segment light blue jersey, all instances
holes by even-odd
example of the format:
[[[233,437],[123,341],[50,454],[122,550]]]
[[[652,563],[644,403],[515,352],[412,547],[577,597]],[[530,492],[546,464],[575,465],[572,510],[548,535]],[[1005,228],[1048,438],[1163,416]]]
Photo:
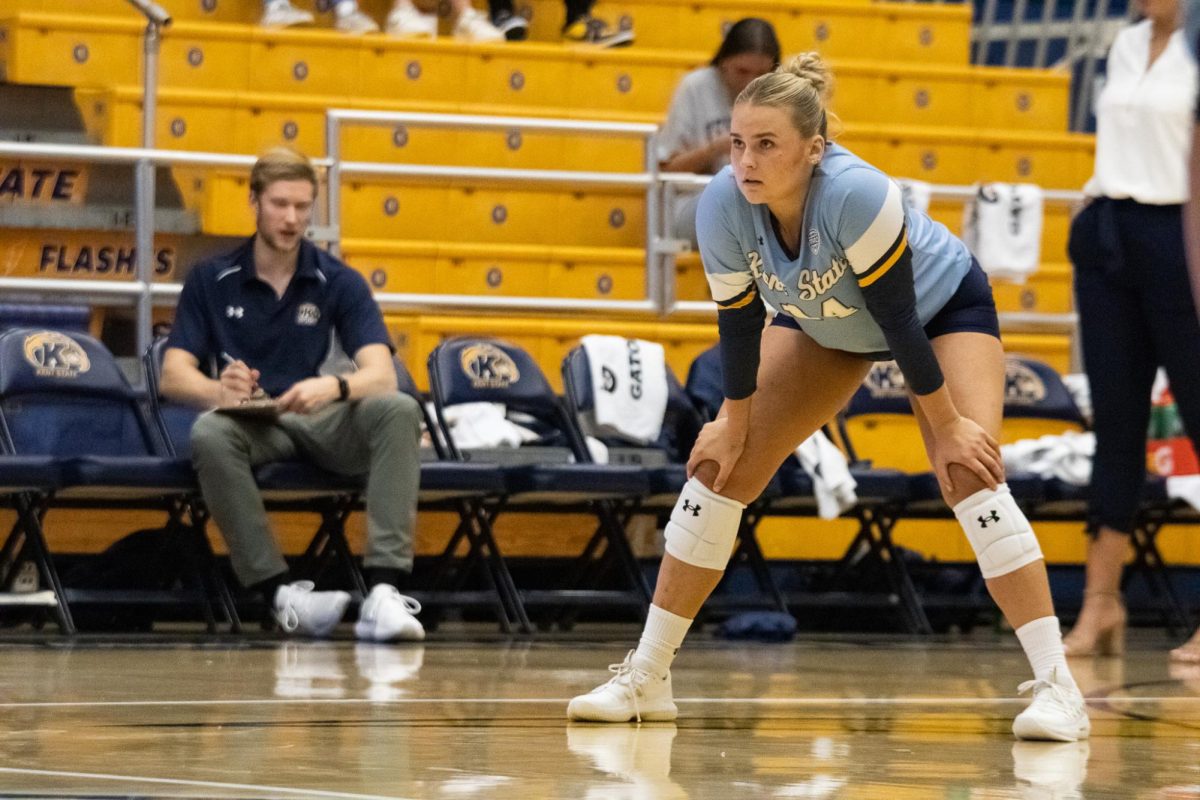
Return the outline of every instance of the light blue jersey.
[[[953,295],[972,264],[968,248],[942,225],[903,203],[897,183],[840,145],[830,144],[814,173],[805,208],[799,258],[789,258],[774,234],[767,205],[749,203],[738,188],[731,167],[720,171],[705,190],[697,212],[697,230],[704,266],[714,300],[726,307],[740,304],[754,283],[768,305],[794,318],[805,333],[826,348],[858,353],[883,353],[889,349],[883,333],[867,309],[861,290],[887,273],[907,246],[911,249],[918,317],[925,326]]]

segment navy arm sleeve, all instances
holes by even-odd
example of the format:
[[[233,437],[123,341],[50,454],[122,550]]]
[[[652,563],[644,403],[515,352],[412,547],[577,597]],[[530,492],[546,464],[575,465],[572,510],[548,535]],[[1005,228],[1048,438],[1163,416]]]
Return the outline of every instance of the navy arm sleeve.
[[[756,389],[762,331],[766,312],[743,248],[730,217],[738,200],[739,192],[727,169],[715,176],[702,195],[697,210],[697,231],[702,259],[711,294],[718,307],[718,326],[725,398],[736,400],[751,396]]]

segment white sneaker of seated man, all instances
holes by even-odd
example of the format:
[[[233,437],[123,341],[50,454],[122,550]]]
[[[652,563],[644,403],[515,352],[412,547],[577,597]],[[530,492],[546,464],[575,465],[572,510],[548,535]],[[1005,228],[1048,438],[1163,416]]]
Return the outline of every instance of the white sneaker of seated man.
[[[313,14],[305,10],[295,8],[288,0],[271,0],[264,6],[263,15],[260,21],[261,26],[271,28],[280,28],[311,24],[315,21]]]
[[[453,29],[453,34],[455,38],[466,41],[479,42],[497,42],[506,41],[504,33],[494,26],[486,14],[473,8],[467,8],[460,13]]]
[[[1083,696],[1077,688],[1061,685],[1055,681],[1056,671],[1051,673],[1051,680],[1033,680],[1022,683],[1019,688],[1021,695],[1032,690],[1033,698],[1029,706],[1014,719],[1012,731],[1020,739],[1072,742],[1088,738],[1090,731],[1090,723]]]
[[[361,640],[380,642],[405,641],[422,641],[425,637],[424,628],[415,615],[421,612],[421,605],[415,599],[402,594],[393,586],[381,583],[376,585],[361,605],[359,619],[355,627],[356,636]]]
[[[346,591],[314,591],[314,583],[310,581],[297,581],[277,587],[273,602],[274,616],[283,631],[289,634],[296,633],[318,638],[328,637],[341,621],[351,598]]]
[[[611,722],[674,721],[677,716],[677,708],[673,700],[671,678],[669,670],[664,675],[654,675],[633,665],[631,649],[622,663],[610,665],[609,669],[615,676],[589,693],[572,698],[567,709],[568,719],[576,721]]]

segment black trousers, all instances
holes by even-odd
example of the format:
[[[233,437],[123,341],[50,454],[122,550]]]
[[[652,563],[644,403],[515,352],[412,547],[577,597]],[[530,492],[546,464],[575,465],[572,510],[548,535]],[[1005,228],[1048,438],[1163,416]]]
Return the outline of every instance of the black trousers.
[[[1194,443],[1200,433],[1200,324],[1190,289],[1185,258],[1181,205],[1147,206],[1134,201],[1100,198],[1083,210],[1072,224],[1068,248],[1074,267],[1074,285],[1086,370],[1091,387],[1096,448],[1090,492],[1089,531],[1094,533],[1100,525],[1128,534],[1132,529],[1146,474],[1146,441],[1150,410],[1150,393],[1157,368],[1164,366],[1185,427]]]

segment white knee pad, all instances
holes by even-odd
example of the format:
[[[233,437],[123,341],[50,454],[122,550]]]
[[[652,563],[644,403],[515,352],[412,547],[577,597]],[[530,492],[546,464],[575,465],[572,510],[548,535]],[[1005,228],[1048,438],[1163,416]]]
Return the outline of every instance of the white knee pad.
[[[1000,484],[997,490],[986,489],[973,494],[956,505],[953,510],[975,552],[983,576],[988,579],[1002,576],[1043,558],[1039,543],[1027,519],[1013,498],[1007,484]]]
[[[693,477],[684,487],[665,529],[666,551],[676,559],[697,567],[715,570],[724,570],[731,556],[740,522],[744,504],[714,493]]]

